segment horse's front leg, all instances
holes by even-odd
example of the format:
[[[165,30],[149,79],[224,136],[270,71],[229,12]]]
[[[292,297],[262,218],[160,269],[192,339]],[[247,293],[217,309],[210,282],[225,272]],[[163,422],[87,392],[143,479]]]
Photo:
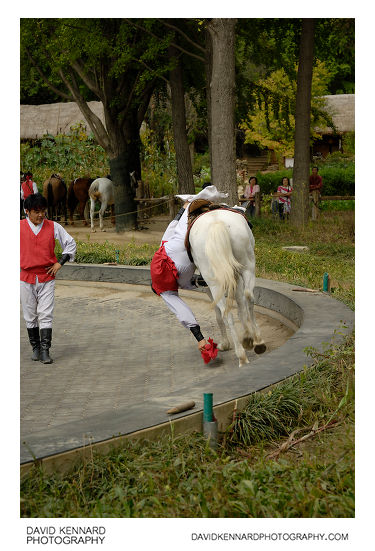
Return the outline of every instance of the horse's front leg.
[[[91,232],[95,232],[94,223],[95,204],[95,202],[91,197],[90,200],[90,214],[91,228]]]

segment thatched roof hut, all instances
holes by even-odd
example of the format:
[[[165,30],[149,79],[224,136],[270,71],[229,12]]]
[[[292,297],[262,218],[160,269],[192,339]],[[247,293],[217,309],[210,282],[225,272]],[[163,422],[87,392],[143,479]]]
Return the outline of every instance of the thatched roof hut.
[[[330,95],[322,96],[325,101],[325,108],[331,117],[339,135],[347,132],[351,132],[355,130],[355,94],[340,94],[338,95]],[[332,128],[327,127],[322,129],[316,128],[317,131],[322,134],[332,134],[333,132]]]
[[[21,105],[20,110],[20,136],[21,140],[32,139],[38,139],[47,134],[55,136],[58,134],[67,134],[70,130],[71,126],[82,123],[89,134],[90,128],[79,108],[75,102],[69,102],[67,103],[59,103],[40,105]],[[102,102],[92,101],[87,103],[90,108],[100,119],[104,124],[104,115]]]

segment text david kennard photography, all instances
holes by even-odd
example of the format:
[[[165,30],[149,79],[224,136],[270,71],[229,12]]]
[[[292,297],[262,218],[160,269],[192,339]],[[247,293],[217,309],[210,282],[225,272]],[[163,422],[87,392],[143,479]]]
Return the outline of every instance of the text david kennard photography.
[[[41,527],[27,526],[27,544],[81,544],[104,544],[106,528],[102,526],[89,526],[85,527],[79,526],[62,526],[58,527],[50,526]]]

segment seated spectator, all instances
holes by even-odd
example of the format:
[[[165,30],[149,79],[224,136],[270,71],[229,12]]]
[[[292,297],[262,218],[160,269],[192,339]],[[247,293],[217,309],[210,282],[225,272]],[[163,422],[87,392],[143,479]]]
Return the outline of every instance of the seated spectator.
[[[249,203],[248,204],[248,210],[250,217],[254,217],[255,213],[255,193],[260,192],[260,187],[257,182],[257,178],[253,176],[249,178],[249,183],[246,185],[244,193],[244,198],[248,199]]]
[[[280,219],[284,220],[284,219],[289,217],[290,212],[291,208],[291,199],[290,199],[293,189],[291,185],[288,177],[283,177],[282,182],[280,186],[278,186],[277,192],[279,197],[278,202],[279,200],[279,215]]]

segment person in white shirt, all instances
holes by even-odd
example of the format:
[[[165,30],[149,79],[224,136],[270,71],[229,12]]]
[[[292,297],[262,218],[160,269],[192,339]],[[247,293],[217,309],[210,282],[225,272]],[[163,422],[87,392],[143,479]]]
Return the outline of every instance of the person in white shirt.
[[[33,350],[32,359],[47,364],[52,363],[49,353],[52,339],[52,325],[54,305],[55,276],[66,261],[74,261],[76,250],[76,244],[74,240],[61,225],[46,218],[47,201],[40,193],[31,194],[25,199],[24,206],[27,217],[20,221],[20,293],[21,303],[31,346]],[[61,259],[57,260],[54,250],[55,246],[55,238],[59,241],[62,251]]]
[[[203,356],[207,353],[217,354],[217,349],[211,349],[212,345],[209,344],[200,331],[200,327],[191,309],[178,294],[178,288],[192,290],[198,288],[192,282],[195,270],[195,266],[189,257],[185,245],[185,239],[188,226],[188,213],[191,202],[195,199],[207,199],[216,203],[229,195],[217,191],[216,186],[209,185],[196,195],[176,195],[185,202],[184,206],[180,209],[175,218],[168,226],[162,238],[161,245],[151,261],[151,267],[152,290],[162,298],[170,310],[174,313],[181,324],[191,331],[198,343],[198,348]]]

